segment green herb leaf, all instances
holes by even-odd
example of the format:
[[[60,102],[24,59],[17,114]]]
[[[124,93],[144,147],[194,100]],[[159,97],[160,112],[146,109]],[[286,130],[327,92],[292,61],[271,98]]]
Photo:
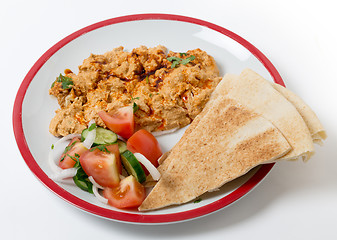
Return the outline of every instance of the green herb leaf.
[[[74,162],[75,160],[75,163],[79,162],[79,157],[76,157],[76,153],[75,156],[72,156],[68,154],[66,155],[69,156]],[[77,153],[77,155],[78,155],[78,154]]]
[[[180,57],[187,56],[187,53],[180,53]]]
[[[171,62],[172,62],[171,67],[172,68],[174,68],[178,66],[179,64],[179,60],[180,62],[181,58],[173,56],[172,57],[168,57],[167,60]]]
[[[51,149],[54,149],[54,144],[52,144],[51,147]]]
[[[133,103],[133,113],[135,113],[139,108],[139,107],[134,101]]]
[[[183,59],[179,62],[184,65],[185,65],[190,62],[194,60],[195,58],[195,56],[191,55],[192,56],[185,58],[187,59]]]
[[[197,198],[194,202],[194,203],[198,203],[202,201],[202,199],[200,197],[198,200]]]
[[[81,167],[80,162],[79,160],[75,163],[74,168],[78,168]]]
[[[191,61],[195,60],[195,56],[193,55],[192,55],[186,59],[190,59],[190,61]]]
[[[171,68],[177,68],[175,67],[179,66],[179,61],[173,61],[171,65]]]
[[[180,65],[178,64],[182,64],[185,65],[194,60],[195,58],[195,56],[191,55],[191,56],[184,59],[177,57],[174,56],[170,57],[167,58],[168,61],[172,62],[171,67],[171,68],[175,68],[176,67]],[[180,53],[180,56],[187,55],[186,53]]]
[[[181,64],[185,65],[191,61],[187,58],[186,59],[182,59],[180,62]]]
[[[95,150],[96,149],[100,150],[100,151],[108,153],[112,153],[106,148],[106,145],[99,145],[95,147],[94,147],[89,150],[91,152]]]
[[[172,57],[168,57],[167,60],[171,62],[176,61],[180,61],[181,59],[181,58],[173,56]]]
[[[69,144],[66,148],[65,146],[65,149],[63,153],[64,154],[62,158],[60,160],[61,163],[65,158],[67,154],[68,151],[75,145],[77,141],[74,141],[70,146]]]
[[[135,97],[135,98],[131,96],[131,100],[133,103],[133,113],[135,113],[139,108],[139,106],[133,101],[135,100],[139,100],[140,98],[139,97]]]
[[[65,149],[63,153],[65,154],[75,145],[77,141],[75,141],[70,145],[69,144],[66,148],[65,146]]]
[[[149,76],[145,76],[147,77],[145,79],[147,84],[149,84]]]
[[[73,85],[73,83],[72,78],[64,76],[61,73],[58,78],[57,77],[56,82],[61,82],[62,84],[62,89],[71,89]],[[53,88],[55,82],[52,85]]]
[[[96,123],[93,123],[89,126],[88,131],[91,131],[95,129],[96,127]]]

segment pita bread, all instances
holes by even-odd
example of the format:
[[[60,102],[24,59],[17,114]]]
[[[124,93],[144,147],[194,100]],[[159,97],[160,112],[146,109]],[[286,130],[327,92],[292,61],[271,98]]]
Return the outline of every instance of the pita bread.
[[[299,113],[292,103],[289,102],[283,95],[273,88],[269,81],[266,80],[255,72],[250,69],[245,69],[236,81],[225,76],[223,80],[219,83],[219,87],[218,91],[227,93],[227,97],[231,98],[252,110],[263,116],[281,131],[293,149],[286,155],[282,157],[282,160],[293,160],[302,159],[306,161],[313,155],[314,151],[313,142],[308,127]]]
[[[246,173],[255,166],[278,159],[291,150],[290,146],[280,131],[266,119],[233,100],[223,96],[219,96],[209,105],[208,110],[198,121],[196,125],[191,124],[189,128],[186,130],[188,137],[183,136],[164,162],[170,163],[161,178],[139,208],[140,211],[152,210],[175,204],[180,204],[190,201],[204,193],[210,191],[217,189],[226,183]]]
[[[274,88],[280,93],[290,102],[294,105],[297,110],[302,117],[308,128],[310,132],[313,142],[322,145],[324,140],[327,138],[326,132],[324,128],[316,115],[308,105],[298,96],[288,89],[280,85],[275,83],[271,83]]]
[[[279,85],[271,83],[250,69],[245,69],[240,76],[232,74],[226,74],[220,82],[212,94],[210,99],[201,113],[194,119],[192,123],[186,131],[183,137],[187,138],[189,133],[197,126],[199,122],[212,106],[212,102],[220,96],[226,95],[234,99],[261,114],[275,125],[284,135],[294,149],[281,159],[286,160],[296,160],[302,157],[306,162],[314,152],[313,142],[312,139],[316,142],[326,138],[325,132],[317,117],[307,105],[294,94]],[[162,163],[158,169],[162,174],[166,170],[170,163],[170,159]]]
[[[205,106],[202,112],[197,115],[190,125],[185,131],[184,135],[183,135],[181,140],[183,140],[189,136],[189,135],[199,123],[199,122],[204,116],[208,111],[210,108],[214,107],[212,104],[214,100],[216,100],[219,96],[223,96],[227,94],[229,92],[223,90],[227,90],[225,89],[219,85],[218,85],[213,92],[209,100]],[[160,159],[158,170],[161,174],[163,174],[167,168],[170,162],[171,157],[167,162],[167,157],[169,153],[165,153],[164,157]],[[239,77],[233,74],[228,74],[225,76],[226,80],[224,81],[236,81]],[[154,181],[150,175],[149,175],[147,180],[150,184],[147,185],[150,186],[154,184],[149,182]],[[175,148],[179,147],[177,143],[173,148],[172,150]]]

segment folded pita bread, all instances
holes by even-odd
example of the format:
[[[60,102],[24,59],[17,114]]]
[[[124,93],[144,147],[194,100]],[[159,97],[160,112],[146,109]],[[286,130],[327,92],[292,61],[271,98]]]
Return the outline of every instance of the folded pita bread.
[[[201,113],[195,118],[190,126],[186,131],[183,137],[187,138],[189,133],[197,126],[200,120],[207,113],[209,108],[212,106],[212,102],[220,96],[226,95],[234,99],[261,114],[275,125],[282,132],[293,148],[294,149],[281,159],[292,160],[296,160],[302,157],[306,162],[314,152],[312,141],[319,143],[321,139],[325,139],[326,135],[323,127],[315,114],[299,97],[280,85],[271,83],[250,69],[245,69],[240,76],[232,74],[226,74],[222,80],[218,85],[212,94],[210,99]],[[167,168],[171,161],[165,161],[157,168],[162,174]],[[151,182],[151,177],[148,181]]]
[[[270,84],[271,83],[250,69],[245,69],[235,81],[230,77],[225,76],[223,80],[219,84],[218,91],[227,93],[227,97],[231,98],[252,110],[263,116],[281,131],[293,149],[286,155],[282,157],[282,160],[293,160],[302,159],[306,161],[313,155],[314,151],[313,142],[308,127],[299,113],[292,103],[290,102]]]
[[[274,88],[280,93],[290,102],[294,105],[297,110],[302,117],[308,128],[310,132],[313,142],[317,144],[322,145],[324,140],[327,138],[326,132],[324,128],[316,115],[310,107],[298,96],[288,89],[280,85],[275,83],[271,83]]]
[[[272,161],[281,157],[291,150],[291,147],[281,132],[272,124],[260,115],[252,111],[235,101],[224,96],[219,96],[209,105],[208,110],[203,116],[199,118],[195,126],[193,122],[187,130],[187,136],[183,136],[164,162],[170,163],[161,178],[139,208],[140,211],[152,210],[175,204],[181,204],[192,200],[204,193],[210,191],[217,189],[226,183],[246,173],[255,166]]]

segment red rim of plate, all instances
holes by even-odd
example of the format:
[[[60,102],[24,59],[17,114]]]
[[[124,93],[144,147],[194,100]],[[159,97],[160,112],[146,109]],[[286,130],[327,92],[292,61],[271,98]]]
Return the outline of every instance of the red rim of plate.
[[[267,57],[254,46],[244,39],[236,34],[224,28],[206,21],[184,16],[165,14],[137,14],[113,18],[90,25],[75,32],[61,40],[53,46],[40,57],[30,70],[24,79],[18,91],[15,101],[13,111],[13,127],[16,140],[20,152],[29,168],[42,183],[53,192],[66,201],[88,212],[108,219],[126,222],[137,223],[166,223],[182,221],[203,216],[223,208],[236,201],[252,190],[269,172],[272,168],[274,164],[270,164],[262,165],[258,171],[246,182],[230,194],[210,204],[191,210],[175,213],[155,215],[146,215],[139,213],[130,213],[120,212],[96,206],[81,199],[76,197],[59,186],[44,173],[35,160],[32,155],[27,144],[23,130],[22,123],[22,104],[28,87],[38,71],[51,56],[68,43],[84,34],[99,28],[110,25],[125,22],[147,20],[167,20],[185,22],[203,26],[223,34],[239,43],[251,52],[264,66],[269,72],[275,82],[284,86],[284,83],[279,73]]]

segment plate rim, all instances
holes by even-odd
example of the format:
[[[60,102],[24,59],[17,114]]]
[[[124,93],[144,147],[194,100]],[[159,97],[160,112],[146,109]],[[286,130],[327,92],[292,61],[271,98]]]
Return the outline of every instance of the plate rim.
[[[185,22],[203,26],[218,32],[234,40],[244,47],[256,57],[263,65],[271,75],[275,83],[285,86],[283,81],[280,75],[274,66],[266,56],[253,45],[243,38],[231,31],[225,28],[209,22],[195,18],[180,15],[156,13],[148,13],[144,14],[136,14],[117,17],[98,22],[78,30],[59,41],[50,48],[36,61],[23,80],[19,88],[14,102],[12,119],[14,134],[19,150],[25,162],[34,175],[51,191],[67,202],[87,212],[107,219],[130,223],[149,224],[171,223],[189,220],[204,216],[219,210],[237,201],[248,193],[261,182],[274,166],[274,163],[266,164],[262,165],[258,171],[248,180],[242,185],[229,194],[214,202],[201,207],[190,210],[175,213],[159,214],[146,214],[126,213],[104,208],[90,203],[71,194],[51,180],[39,166],[30,151],[23,132],[22,111],[22,106],[27,89],[37,73],[49,58],[55,54],[60,49],[70,42],[74,40],[82,35],[97,29],[114,24],[133,21],[152,20],[163,20]]]

